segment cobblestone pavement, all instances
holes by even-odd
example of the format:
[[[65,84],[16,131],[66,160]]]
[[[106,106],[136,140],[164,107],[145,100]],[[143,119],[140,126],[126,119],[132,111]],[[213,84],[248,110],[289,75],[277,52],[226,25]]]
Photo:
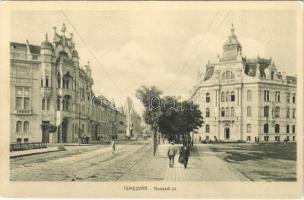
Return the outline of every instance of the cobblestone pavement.
[[[201,181],[249,181],[244,176],[228,166],[225,162],[219,159],[214,152],[210,151],[208,145],[195,145],[194,149],[189,159],[188,167],[186,170],[178,161],[178,155],[176,156],[174,168],[169,168],[167,154],[168,144],[162,144],[158,146],[156,156],[152,156],[152,144],[140,142],[135,144],[119,144],[116,152],[112,155],[110,146],[92,146],[65,157],[61,157],[43,162],[12,162],[11,169],[11,180],[20,181],[111,181]]]

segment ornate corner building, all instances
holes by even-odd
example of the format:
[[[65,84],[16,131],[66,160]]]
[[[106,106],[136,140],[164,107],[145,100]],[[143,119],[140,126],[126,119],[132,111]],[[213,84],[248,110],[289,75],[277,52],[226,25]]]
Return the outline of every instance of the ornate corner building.
[[[198,136],[200,140],[222,141],[245,141],[249,142],[286,141],[296,141],[296,93],[297,81],[296,77],[287,75],[280,72],[271,58],[267,59],[258,57],[251,59],[242,56],[242,47],[235,34],[233,25],[232,24],[231,33],[227,40],[223,46],[223,55],[218,57],[218,61],[214,63],[207,62],[205,73],[198,73],[198,82],[192,93],[192,100],[199,106],[204,118],[204,124],[198,131]]]
[[[41,46],[31,45],[27,40],[26,44],[10,42],[10,60],[11,70],[10,74],[11,118],[11,144],[17,141],[40,142],[57,142],[61,143],[70,142],[77,142],[79,138],[88,137],[92,140],[98,140],[100,137],[109,139],[113,137],[118,138],[124,138],[126,134],[126,116],[122,110],[115,107],[115,104],[102,96],[95,96],[92,90],[92,86],[94,82],[91,76],[91,69],[89,63],[81,68],[79,64],[79,56],[73,40],[73,33],[68,38],[65,34],[66,30],[65,24],[62,25],[61,34],[57,33],[56,27],[54,27],[54,36],[51,43],[46,33],[45,39],[41,44]],[[51,134],[47,128],[50,124],[56,126],[57,130]]]

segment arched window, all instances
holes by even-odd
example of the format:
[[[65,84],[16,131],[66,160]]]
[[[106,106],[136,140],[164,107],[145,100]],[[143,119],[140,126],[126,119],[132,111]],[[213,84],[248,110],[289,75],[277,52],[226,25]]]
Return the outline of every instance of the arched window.
[[[292,133],[295,133],[296,126],[294,124],[292,127]]]
[[[289,133],[289,125],[287,125],[286,128],[286,133]]]
[[[29,131],[29,122],[27,121],[25,121],[23,125],[23,131],[26,133],[30,132]]]
[[[247,133],[251,133],[251,124],[247,124]]]
[[[280,133],[280,126],[281,125],[277,124],[275,126],[275,133]]]
[[[206,118],[209,118],[210,116],[210,112],[209,108],[206,108]]]
[[[210,132],[210,128],[208,124],[206,124],[205,128],[205,132],[208,133]]]
[[[269,106],[264,106],[264,117],[269,117]]]
[[[210,94],[208,93],[206,93],[206,101],[207,103],[210,102]]]
[[[17,121],[16,126],[16,132],[19,132],[17,133],[22,132],[22,122],[21,121]]]
[[[227,90],[226,95],[226,101],[227,103],[230,99],[230,94]]]
[[[264,124],[264,133],[268,133],[269,131],[269,125],[268,124]]]
[[[222,107],[221,110],[221,116],[224,117],[225,117],[225,108]]]
[[[231,107],[231,112],[230,110],[231,114],[230,112],[232,118],[233,116],[234,118],[235,113],[234,112],[234,107]]]
[[[280,117],[280,107],[276,106],[278,107],[275,107],[275,117]]]
[[[247,108],[247,117],[251,117],[252,116],[251,107],[249,105]]]
[[[275,79],[274,78],[274,71],[271,71],[271,80]]]
[[[235,100],[235,92],[233,90],[231,93],[231,101],[234,102]]]
[[[221,102],[224,102],[225,100],[225,93],[223,92],[221,92]]]
[[[226,116],[229,117],[230,112],[229,111],[229,107],[226,107]]]
[[[252,92],[253,91],[249,90],[247,92],[247,101],[252,101]]]
[[[45,79],[45,87],[49,87],[49,76],[46,76]]]

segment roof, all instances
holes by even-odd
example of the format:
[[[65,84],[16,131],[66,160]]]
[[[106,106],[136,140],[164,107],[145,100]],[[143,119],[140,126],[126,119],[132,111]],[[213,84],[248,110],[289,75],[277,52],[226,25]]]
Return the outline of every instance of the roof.
[[[22,48],[26,49],[27,47],[28,46],[24,43],[10,42],[10,47],[13,48],[11,47],[16,48]],[[30,52],[34,54],[40,54],[40,51],[41,47],[37,45],[29,45],[30,49]]]
[[[214,72],[214,66],[207,66],[205,75],[204,80],[205,81],[211,78]]]

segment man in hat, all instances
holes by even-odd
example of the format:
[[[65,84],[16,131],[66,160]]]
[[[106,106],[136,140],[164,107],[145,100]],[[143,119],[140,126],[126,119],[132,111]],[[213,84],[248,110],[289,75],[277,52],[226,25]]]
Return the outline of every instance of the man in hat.
[[[171,143],[168,150],[167,154],[169,159],[169,167],[173,168],[174,162],[174,158],[176,154],[177,151],[174,145],[174,142],[173,141],[169,142]]]

